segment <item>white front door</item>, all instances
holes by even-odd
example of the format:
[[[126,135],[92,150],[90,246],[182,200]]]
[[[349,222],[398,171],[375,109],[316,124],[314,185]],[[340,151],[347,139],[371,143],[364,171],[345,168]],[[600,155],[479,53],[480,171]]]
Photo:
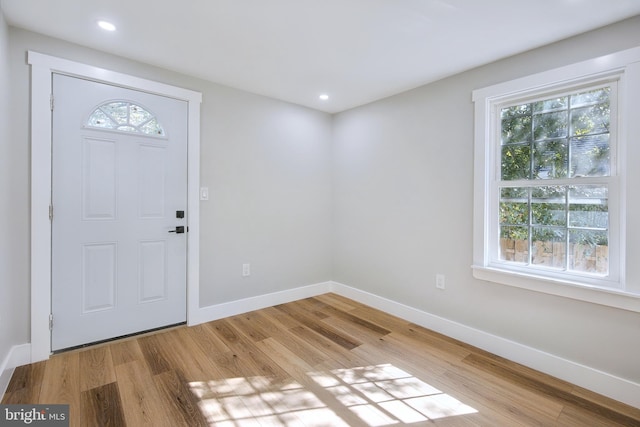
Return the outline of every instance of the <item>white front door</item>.
[[[53,74],[52,204],[53,208],[52,239],[52,351],[58,350],[183,322],[186,318],[187,160],[187,102],[67,76]]]

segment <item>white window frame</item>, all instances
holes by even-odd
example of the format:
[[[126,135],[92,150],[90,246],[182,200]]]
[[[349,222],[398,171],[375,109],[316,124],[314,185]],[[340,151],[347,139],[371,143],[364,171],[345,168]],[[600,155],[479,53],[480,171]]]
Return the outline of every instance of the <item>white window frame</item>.
[[[640,253],[640,241],[632,239],[640,233],[640,221],[631,216],[640,206],[640,197],[631,185],[628,192],[626,183],[640,182],[640,168],[627,161],[628,156],[638,159],[640,155],[639,141],[640,131],[640,48],[635,48],[475,90],[472,96],[475,112],[473,275],[478,279],[625,309],[640,312],[640,266],[625,263],[625,259]],[[496,189],[500,174],[499,160],[500,134],[499,114],[502,106],[520,100],[552,94],[557,91],[614,81],[617,86],[617,101],[612,108],[612,136],[616,141],[611,147],[611,178],[606,180],[609,187],[610,241],[610,274],[603,278],[517,265],[497,260],[498,193]],[[538,185],[547,185],[544,179]]]

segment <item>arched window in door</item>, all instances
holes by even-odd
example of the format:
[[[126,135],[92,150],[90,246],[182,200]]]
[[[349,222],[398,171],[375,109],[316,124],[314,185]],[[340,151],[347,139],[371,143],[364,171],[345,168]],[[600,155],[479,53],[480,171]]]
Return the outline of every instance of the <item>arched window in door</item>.
[[[152,136],[165,137],[165,132],[155,115],[139,105],[126,101],[109,101],[95,108],[89,117],[86,123],[86,127],[108,130],[136,133]]]

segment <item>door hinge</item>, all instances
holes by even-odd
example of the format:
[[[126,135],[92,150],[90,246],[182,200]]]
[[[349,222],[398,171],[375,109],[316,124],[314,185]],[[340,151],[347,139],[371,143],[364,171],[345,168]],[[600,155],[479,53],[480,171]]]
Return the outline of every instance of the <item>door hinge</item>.
[[[53,207],[51,204],[49,207],[49,218],[51,222],[53,219]]]
[[[52,330],[53,328],[53,314],[50,314],[49,319],[49,329]]]
[[[53,94],[50,94],[50,108],[52,112],[54,109],[54,98]]]

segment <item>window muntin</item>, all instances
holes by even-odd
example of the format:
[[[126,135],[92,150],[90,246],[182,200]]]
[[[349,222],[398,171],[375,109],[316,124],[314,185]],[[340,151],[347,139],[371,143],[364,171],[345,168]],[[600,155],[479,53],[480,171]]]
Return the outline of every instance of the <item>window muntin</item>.
[[[498,122],[496,126],[496,177],[493,188],[495,205],[492,210],[494,241],[490,243],[492,264],[521,271],[537,272],[547,276],[577,276],[608,279],[610,271],[609,261],[610,221],[610,186],[615,184],[615,170],[611,154],[615,144],[615,118],[616,82],[606,83],[525,100],[516,99],[494,105]]]
[[[501,180],[505,181],[521,179],[557,179],[588,176],[610,176],[610,158],[609,154],[611,113],[610,103],[612,84],[602,87],[569,95],[509,106],[502,107],[500,112],[501,124]]]
[[[499,261],[509,262],[563,271],[575,272],[606,276],[609,271],[608,246],[609,234],[608,186],[588,185],[553,185],[555,186],[504,187],[500,189],[499,228],[500,237],[499,252]]]
[[[92,111],[85,125],[88,127],[126,132],[137,133],[152,136],[165,137],[165,132],[158,120],[153,114],[144,108],[128,101],[110,101],[99,106]]]

